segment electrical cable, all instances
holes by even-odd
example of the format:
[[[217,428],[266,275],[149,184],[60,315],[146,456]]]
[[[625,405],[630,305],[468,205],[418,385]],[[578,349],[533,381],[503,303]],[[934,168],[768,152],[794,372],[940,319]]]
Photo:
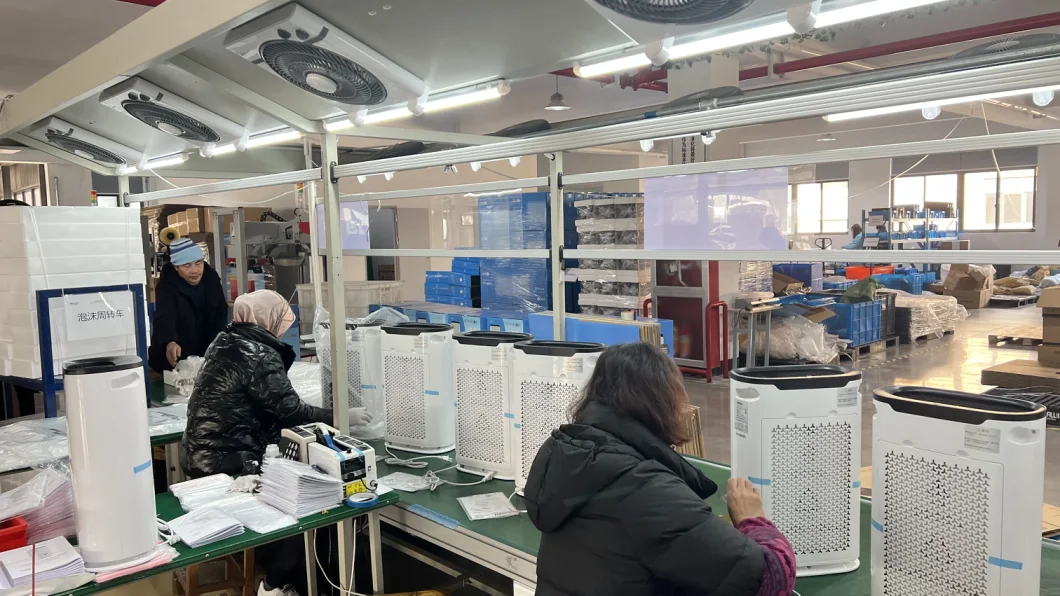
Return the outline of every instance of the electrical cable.
[[[436,471],[428,471],[423,477],[427,484],[428,489],[432,492],[443,484],[452,486],[463,487],[479,485],[492,480],[495,475],[493,471],[488,472],[483,478],[477,481],[468,483],[459,483],[450,481],[440,478],[437,474],[448,470],[455,469],[456,465]]]
[[[325,579],[332,588],[338,590],[340,595],[355,596],[367,596],[351,589],[344,589],[340,586],[335,584],[328,575],[320,561],[317,550],[314,547],[314,558],[318,568]],[[354,581],[356,562],[357,524],[355,518],[353,525],[352,563],[351,565],[348,584],[352,588]],[[316,541],[316,529],[314,529],[312,541],[315,547]]]
[[[403,459],[395,455],[391,452],[389,447],[385,447],[385,451],[390,457],[384,461],[388,465],[405,467],[413,469],[424,469],[429,465],[427,461],[422,461],[429,459],[438,459],[452,464],[452,459],[448,456],[436,456],[432,455],[407,458]]]
[[[202,198],[210,200],[212,204],[233,208],[264,204],[274,201],[299,191],[297,187],[296,188],[262,201],[246,202],[239,202],[218,200],[216,196],[209,196],[200,194],[192,195]],[[179,189],[185,188],[174,183],[159,174],[153,169],[148,168],[147,171],[167,184],[171,187]]]
[[[512,501],[513,497],[518,493],[518,489],[510,494],[508,498],[509,502],[516,511],[521,514],[527,514],[528,512],[527,510],[516,507]]]

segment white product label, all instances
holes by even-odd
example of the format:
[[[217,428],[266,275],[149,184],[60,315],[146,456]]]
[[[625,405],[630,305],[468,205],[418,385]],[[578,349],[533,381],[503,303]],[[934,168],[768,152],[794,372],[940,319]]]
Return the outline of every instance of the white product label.
[[[737,399],[735,403],[736,406],[734,414],[734,427],[738,435],[745,438],[749,428],[749,424],[748,405],[745,401]]]
[[[583,358],[579,357],[567,360],[565,367],[567,373],[582,373],[584,366]]]
[[[515,516],[519,513],[504,494],[499,492],[460,497],[457,500],[470,520],[494,519]]]
[[[503,346],[496,346],[491,349],[491,360],[496,361],[505,361],[505,350]]]
[[[854,386],[840,388],[837,393],[837,408],[856,407],[858,403],[859,391],[858,387]]]
[[[751,399],[758,398],[760,394],[757,391],[757,390],[751,387],[741,387],[736,389],[736,393],[738,397],[746,399]]]
[[[112,292],[63,296],[65,320],[68,340],[78,340],[134,335],[136,327],[132,291]]]
[[[415,348],[420,349],[425,349],[428,343],[428,339],[426,335],[421,335],[416,337],[414,344]]]
[[[989,428],[973,425],[965,425],[965,447],[997,454],[1000,452],[1000,442],[1001,430],[996,428]]]

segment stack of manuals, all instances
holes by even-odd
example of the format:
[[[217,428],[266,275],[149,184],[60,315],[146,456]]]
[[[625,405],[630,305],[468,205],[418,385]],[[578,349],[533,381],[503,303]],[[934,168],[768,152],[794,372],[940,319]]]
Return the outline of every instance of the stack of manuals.
[[[65,538],[57,537],[42,543],[28,546],[0,553],[0,588],[21,587],[30,585],[34,579],[38,583],[53,579],[84,573],[84,563],[81,557]]]
[[[71,536],[76,534],[76,525],[72,486],[69,478],[54,469],[47,468],[22,485],[0,496],[0,521],[22,515],[27,523],[27,542],[31,544],[62,536]]]
[[[206,507],[192,512],[168,522],[169,528],[186,544],[193,549],[222,540],[243,534],[244,526],[238,521],[220,509],[212,507]]]
[[[187,512],[197,509],[204,505],[208,505],[226,496],[229,488],[233,482],[233,478],[226,474],[215,474],[171,485],[169,490],[179,501],[183,510]]]
[[[182,509],[187,513],[205,508],[219,509],[239,522],[246,528],[259,533],[267,533],[296,524],[296,519],[267,504],[254,495],[243,492],[228,492],[234,480],[226,474],[218,474],[171,485],[170,490],[180,501]]]
[[[320,512],[341,503],[343,496],[343,488],[341,480],[316,471],[308,465],[300,462],[278,458],[267,458],[263,463],[262,470],[260,499],[282,511],[297,518]]]

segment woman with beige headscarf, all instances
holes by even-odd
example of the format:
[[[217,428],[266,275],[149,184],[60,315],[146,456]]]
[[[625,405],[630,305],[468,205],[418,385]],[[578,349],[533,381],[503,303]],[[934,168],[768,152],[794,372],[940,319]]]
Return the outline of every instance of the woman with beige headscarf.
[[[332,422],[332,411],[304,403],[292,387],[287,372],[296,357],[292,348],[278,339],[295,323],[295,317],[286,300],[274,291],[262,290],[238,297],[233,305],[232,324],[222,331],[206,351],[205,360],[188,406],[188,421],[182,444],[182,464],[188,476],[197,477],[219,473],[244,474],[248,462],[260,463],[267,445],[278,441],[281,429],[311,422]],[[363,423],[367,414],[362,407],[350,412],[351,424]]]

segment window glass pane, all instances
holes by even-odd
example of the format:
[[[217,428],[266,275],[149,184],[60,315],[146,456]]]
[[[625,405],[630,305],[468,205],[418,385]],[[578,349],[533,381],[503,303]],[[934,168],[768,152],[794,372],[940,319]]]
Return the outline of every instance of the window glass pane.
[[[956,204],[958,192],[958,174],[927,176],[925,184],[925,201],[931,203],[945,203]]]
[[[822,187],[822,233],[842,233],[847,230],[848,212],[848,185],[847,181],[824,183]]]
[[[919,207],[923,207],[924,201],[924,187],[925,181],[923,176],[915,176],[913,177],[904,177],[896,178],[894,182],[894,188],[892,204],[896,206],[901,205],[910,205]]]
[[[794,233],[795,227],[795,214],[793,192],[793,187],[790,183],[787,187],[788,196],[787,197],[787,216],[785,233],[789,234]]]
[[[40,187],[32,189],[32,204],[39,206],[41,205],[40,196]]]
[[[997,179],[996,172],[978,172],[964,174],[964,208],[962,214],[962,230],[995,230]]]
[[[1019,170],[1003,171],[1001,175],[1001,196],[999,229],[1033,229],[1033,216],[1035,189],[1035,170],[1029,169],[1027,170]]]
[[[800,184],[797,188],[797,233],[819,233],[821,229],[821,184],[815,183],[811,184]]]

